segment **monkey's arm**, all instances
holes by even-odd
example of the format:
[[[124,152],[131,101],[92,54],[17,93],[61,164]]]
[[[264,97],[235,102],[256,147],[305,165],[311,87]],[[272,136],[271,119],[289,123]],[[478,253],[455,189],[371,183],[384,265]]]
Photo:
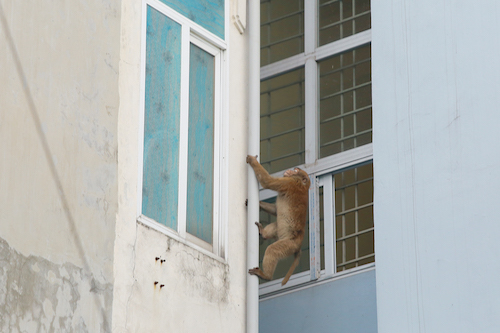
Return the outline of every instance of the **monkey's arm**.
[[[265,202],[261,201],[260,202],[260,208],[262,209],[266,212],[270,214],[275,216],[277,215],[276,206],[275,204]]]
[[[261,184],[263,188],[270,189],[276,191],[281,191],[288,181],[284,178],[277,178],[270,176],[268,172],[263,168],[261,164],[257,161],[256,156],[247,155],[246,161],[251,165],[260,184]]]

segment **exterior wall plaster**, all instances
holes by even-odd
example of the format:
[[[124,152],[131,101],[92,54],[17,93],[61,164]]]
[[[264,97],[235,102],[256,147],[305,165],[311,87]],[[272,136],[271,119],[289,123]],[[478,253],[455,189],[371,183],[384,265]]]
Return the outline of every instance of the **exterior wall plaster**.
[[[118,124],[118,145],[120,153],[118,157],[118,207],[115,248],[113,312],[113,332],[244,332],[246,316],[246,212],[245,205],[247,177],[247,167],[245,161],[247,146],[247,51],[247,34],[241,35],[231,21],[227,21],[226,29],[228,45],[227,56],[229,66],[227,104],[229,108],[228,130],[227,135],[228,153],[225,162],[228,166],[228,188],[223,189],[228,201],[228,211],[222,214],[227,224],[226,247],[227,259],[216,260],[155,230],[149,228],[137,222],[138,138],[138,114],[140,106],[140,86],[141,5],[140,1],[122,0],[122,11],[120,69],[120,108]],[[227,0],[231,7],[234,1]],[[159,262],[154,259],[161,256]]]
[[[241,299],[231,286],[231,279],[230,268],[228,264],[209,257],[190,247],[146,226],[137,223],[134,257],[133,283],[127,294],[127,304],[125,320],[129,332],[155,332],[159,331],[184,332],[196,332],[200,331],[237,332],[242,330],[242,318],[237,313],[245,307]]]
[[[119,1],[85,2],[63,1],[58,3],[13,1],[2,0],[3,13],[17,56],[13,52],[5,31],[0,29],[0,42],[3,46],[0,51],[0,111],[0,212],[0,236],[9,242],[11,246],[25,255],[37,254],[59,264],[70,261],[82,267],[86,260],[93,270],[111,280],[115,213],[117,208],[117,155],[118,63],[120,36]],[[77,246],[78,241],[82,243],[87,258],[83,258]],[[22,72],[17,71],[16,61],[20,64]],[[25,81],[28,91],[21,84]],[[74,222],[69,221],[69,214]]]
[[[405,0],[372,1],[373,127],[375,248],[378,327],[380,333],[421,332],[498,332],[500,325],[500,286],[498,282],[500,249],[498,238],[500,231],[498,201],[500,155],[498,151],[500,115],[498,109],[500,102],[500,63],[497,56],[500,52],[499,23],[500,3],[495,0],[481,1],[481,5],[467,1],[424,0],[417,2]]]
[[[245,197],[246,193],[246,86],[247,40],[226,20],[229,69],[228,96],[225,102],[229,104],[228,153],[225,162],[229,167],[228,182],[232,186],[223,190],[228,201],[228,211],[223,214],[227,224],[226,259],[216,260],[136,222],[138,137],[137,121],[140,96],[141,0],[105,0],[94,2],[63,1],[55,3],[0,0],[3,23],[0,33],[0,43],[7,46],[0,51],[0,190],[0,330],[8,332],[56,331],[61,332],[151,332],[160,331],[189,332],[243,332],[245,327],[246,239]],[[164,262],[154,260],[159,255]]]
[[[71,263],[56,264],[38,256],[24,256],[11,247],[6,241],[0,238],[0,331],[13,333],[20,332],[110,332],[109,311],[112,301],[112,284],[99,281],[93,274]]]
[[[117,165],[118,70],[120,35],[120,0],[84,1],[22,1],[0,0],[0,154],[0,243],[1,253],[0,328],[2,332],[66,331],[85,332],[105,332],[111,330],[113,263],[116,212],[118,204]]]

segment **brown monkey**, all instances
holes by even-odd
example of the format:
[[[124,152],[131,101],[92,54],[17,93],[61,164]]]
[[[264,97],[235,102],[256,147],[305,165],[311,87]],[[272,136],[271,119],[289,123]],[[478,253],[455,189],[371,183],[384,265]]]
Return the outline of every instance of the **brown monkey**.
[[[261,165],[257,160],[255,156],[248,155],[246,160],[252,167],[258,180],[263,188],[270,189],[278,192],[276,204],[260,202],[260,208],[273,215],[277,216],[277,221],[264,227],[258,222],[256,222],[260,233],[264,239],[274,238],[277,241],[268,246],[264,254],[262,270],[258,267],[249,270],[249,274],[258,276],[267,280],[271,280],[278,261],[293,254],[295,258],[289,270],[283,280],[282,285],[286,284],[299,262],[302,243],[304,236],[307,217],[308,203],[308,192],[310,185],[310,180],[308,174],[304,171],[298,168],[285,171],[284,176],[280,178],[272,177]]]

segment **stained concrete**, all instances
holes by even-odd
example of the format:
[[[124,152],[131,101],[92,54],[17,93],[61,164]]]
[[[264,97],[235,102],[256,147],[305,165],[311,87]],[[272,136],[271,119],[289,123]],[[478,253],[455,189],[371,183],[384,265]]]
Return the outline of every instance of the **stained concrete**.
[[[110,332],[111,308],[113,291],[111,283],[103,283],[89,272],[70,263],[56,264],[38,256],[25,256],[19,253],[4,240],[0,238],[0,332]]]

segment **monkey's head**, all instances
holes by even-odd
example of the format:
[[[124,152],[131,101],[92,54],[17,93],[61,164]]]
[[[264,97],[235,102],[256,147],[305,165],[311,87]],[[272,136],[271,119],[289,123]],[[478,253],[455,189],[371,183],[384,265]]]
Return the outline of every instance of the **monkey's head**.
[[[310,179],[307,173],[303,170],[299,168],[293,168],[295,169],[290,169],[284,172],[284,177],[292,177],[299,180],[300,181],[302,185],[306,186],[308,189],[310,186]]]

